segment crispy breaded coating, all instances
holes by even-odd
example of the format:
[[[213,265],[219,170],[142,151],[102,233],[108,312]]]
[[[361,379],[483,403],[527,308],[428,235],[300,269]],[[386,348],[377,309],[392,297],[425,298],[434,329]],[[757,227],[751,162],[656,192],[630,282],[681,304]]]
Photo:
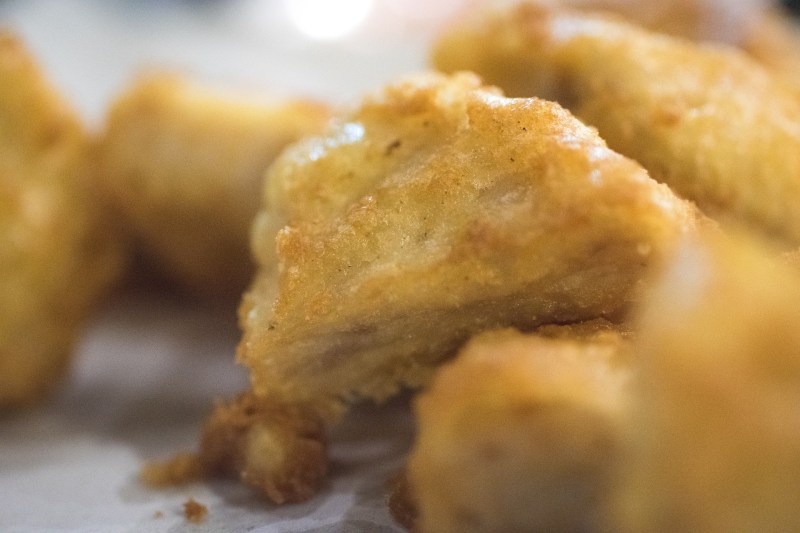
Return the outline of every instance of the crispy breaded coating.
[[[328,109],[320,103],[303,100],[256,101],[213,90],[167,75],[151,75],[140,78],[112,105],[100,147],[101,173],[115,202],[147,262],[170,281],[196,295],[225,297],[238,300],[255,270],[249,251],[249,230],[258,207],[264,172],[285,146],[306,134],[321,130],[329,115]]]
[[[326,435],[323,423],[313,412],[298,405],[281,405],[259,399],[250,394],[243,394],[231,402],[218,405],[204,426],[199,456],[204,471],[210,475],[234,476],[261,492],[274,503],[294,503],[306,500],[315,494],[326,475],[328,463]]]
[[[88,140],[79,121],[45,79],[19,39],[9,33],[0,31],[0,303],[0,409],[31,403],[44,397],[62,378],[80,328],[104,291],[116,277],[121,268],[121,253],[107,223],[108,214],[104,212],[87,175],[89,167]]]
[[[556,104],[537,99],[508,99],[467,73],[451,77],[429,74],[403,79],[370,98],[322,137],[306,139],[288,150],[273,164],[267,180],[266,203],[254,230],[254,246],[261,266],[254,285],[244,299],[240,312],[244,333],[237,358],[250,367],[255,395],[314,405],[321,413],[331,414],[357,398],[385,399],[404,385],[417,386],[427,381],[434,367],[476,332],[503,326],[530,329],[542,324],[576,321],[620,313],[636,298],[641,277],[695,221],[695,209],[652,180],[640,166],[608,149],[599,137]]]
[[[414,530],[439,533],[600,531],[607,497],[619,453],[620,433],[626,417],[627,389],[630,378],[629,342],[612,330],[574,337],[569,329],[553,337],[502,330],[481,334],[471,341],[453,361],[442,368],[429,389],[417,399],[418,434],[409,462],[409,488],[420,514]]]
[[[765,251],[749,241],[713,239],[688,242],[680,251],[656,285],[641,314],[636,351],[640,374],[633,384],[631,402],[633,410],[621,480],[624,487],[618,501],[621,520],[611,531],[634,532],[700,531],[709,532],[752,531],[773,532],[794,530],[800,521],[797,502],[800,497],[800,359],[800,278],[797,272],[775,260],[773,251]]]
[[[145,464],[140,472],[140,481],[152,487],[167,487],[217,477],[238,478],[276,504],[303,502],[316,494],[328,471],[327,440],[324,423],[314,412],[299,405],[282,405],[258,398],[249,393],[244,393],[230,401],[217,404],[204,425],[198,452],[178,454],[164,462],[152,462]]]
[[[794,248],[800,244],[800,100],[790,87],[736,49],[717,46],[699,45],[640,29],[619,21],[568,10],[549,9],[532,3],[522,3],[509,8],[477,13],[453,26],[440,39],[433,53],[433,63],[445,71],[471,69],[515,96],[542,96],[560,101],[586,123],[595,126],[611,148],[640,161],[655,179],[667,184],[679,194],[696,202],[706,213],[721,220],[734,219]]]

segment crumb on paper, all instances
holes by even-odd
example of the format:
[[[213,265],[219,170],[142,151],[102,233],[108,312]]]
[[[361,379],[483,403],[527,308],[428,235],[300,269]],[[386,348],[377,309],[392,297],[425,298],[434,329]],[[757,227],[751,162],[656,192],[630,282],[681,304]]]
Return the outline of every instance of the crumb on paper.
[[[151,487],[164,487],[182,485],[205,478],[203,465],[196,454],[188,453],[182,453],[164,462],[149,462],[144,465],[140,472],[140,480],[145,484]]]
[[[162,511],[155,511],[153,515],[153,518],[156,519],[163,519],[164,517],[164,512]]]
[[[283,405],[247,392],[227,403],[219,403],[204,425],[199,454],[200,459],[209,476],[238,477],[246,484],[254,488],[276,504],[304,502],[314,496],[324,481],[328,468],[327,439],[323,421],[311,410],[299,405]]]
[[[208,508],[203,504],[198,502],[192,498],[189,498],[183,505],[184,514],[186,518],[190,523],[197,524],[203,522],[206,518],[208,514]]]

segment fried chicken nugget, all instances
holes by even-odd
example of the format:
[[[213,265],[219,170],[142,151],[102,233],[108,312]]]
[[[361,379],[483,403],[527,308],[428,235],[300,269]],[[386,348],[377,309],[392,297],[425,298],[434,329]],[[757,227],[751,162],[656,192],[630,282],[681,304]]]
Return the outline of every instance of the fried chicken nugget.
[[[238,300],[255,270],[249,251],[249,230],[258,207],[264,173],[271,162],[286,145],[304,135],[321,130],[329,115],[328,107],[312,101],[296,100],[264,102],[244,99],[196,85],[170,75],[157,74],[142,77],[114,103],[108,115],[105,134],[100,145],[101,172],[116,205],[129,225],[146,261],[168,279],[192,294]]]
[[[478,13],[455,25],[440,38],[433,53],[433,64],[445,71],[471,69],[515,96],[541,96],[558,100],[598,131],[612,149],[640,161],[655,179],[671,186],[677,193],[696,202],[706,213],[721,220],[734,219],[792,247],[800,246],[800,101],[790,87],[736,49],[699,45],[640,29],[619,21],[567,10],[549,9],[529,2],[509,8]]]
[[[793,531],[800,521],[797,502],[800,497],[800,324],[800,279],[797,272],[776,260],[771,250],[763,250],[748,240],[717,239],[694,240],[683,245],[647,300],[639,322],[635,352],[640,372],[632,385],[631,417],[621,478],[623,485],[618,501],[620,522],[609,530],[626,532],[709,531]]]
[[[47,82],[21,42],[12,34],[0,31],[0,302],[0,410],[40,400],[60,381],[81,326],[105,289],[115,280],[121,268],[121,253],[114,235],[107,233],[107,220],[88,178],[88,140],[79,121]]]
[[[586,334],[565,326],[555,337],[504,330],[483,333],[470,341],[453,362],[446,364],[414,405],[418,420],[418,431],[408,468],[409,491],[419,513],[414,531],[443,533],[599,531],[619,454],[621,429],[626,420],[628,384],[631,374],[629,341],[615,329],[596,326]]]
[[[632,22],[658,32],[683,37],[695,41],[719,42],[737,46],[770,70],[795,86],[795,90],[800,87],[800,28],[795,20],[775,2],[763,0],[669,0],[658,2],[643,2],[636,0],[550,0],[551,3],[587,10],[607,12],[620,15]]]
[[[269,171],[264,209],[257,219],[253,241],[261,269],[239,312],[244,332],[237,357],[250,368],[255,395],[309,404],[328,417],[358,398],[385,399],[402,387],[426,383],[434,367],[477,331],[507,326],[529,329],[544,324],[576,321],[621,313],[636,297],[641,277],[697,219],[694,208],[651,179],[639,165],[609,150],[597,135],[556,104],[537,99],[508,99],[470,74],[448,77],[431,73],[402,80],[371,97],[324,136],[306,139],[283,153]]]

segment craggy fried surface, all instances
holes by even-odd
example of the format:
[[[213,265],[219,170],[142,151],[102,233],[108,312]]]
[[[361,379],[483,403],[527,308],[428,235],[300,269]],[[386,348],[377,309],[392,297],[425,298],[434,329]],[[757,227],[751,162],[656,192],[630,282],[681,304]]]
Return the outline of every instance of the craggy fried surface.
[[[44,79],[33,60],[14,36],[0,31],[0,303],[0,409],[32,402],[41,398],[58,383],[67,365],[78,330],[100,295],[120,271],[121,254],[106,231],[105,215],[87,178],[87,140],[79,122]]]
[[[565,327],[549,329],[548,336],[501,330],[482,334],[471,340],[453,362],[442,367],[430,388],[417,400],[418,434],[409,463],[407,497],[397,496],[394,502],[414,502],[419,514],[414,529],[425,532],[597,531],[619,451],[620,427],[624,424],[628,384],[630,377],[629,342],[613,329],[602,327],[593,334]],[[402,517],[414,517],[406,510]]]
[[[636,351],[641,373],[632,390],[632,424],[626,428],[630,441],[620,477],[624,483],[618,502],[621,520],[613,530],[626,532],[707,531],[786,531],[798,523],[800,443],[800,309],[800,276],[749,241],[715,239],[687,242],[658,282],[641,315]]]
[[[217,475],[238,476],[247,484],[262,492],[275,503],[292,503],[306,500],[315,494],[326,475],[328,464],[326,435],[323,423],[313,412],[299,405],[282,405],[262,400],[250,394],[243,394],[232,402],[218,405],[204,427],[201,441],[200,458],[207,472]]]
[[[327,108],[315,102],[300,100],[266,102],[248,101],[220,91],[216,92],[167,75],[151,75],[139,79],[112,105],[99,151],[101,162],[100,173],[107,184],[113,199],[147,261],[170,280],[195,294],[239,298],[254,271],[249,249],[249,230],[258,207],[264,173],[271,162],[286,145],[304,135],[321,130],[329,115]]]
[[[711,216],[743,222],[793,248],[800,245],[800,101],[788,85],[735,49],[699,45],[653,33],[613,20],[574,11],[549,9],[528,2],[504,9],[475,14],[450,28],[440,39],[433,54],[434,65],[448,72],[470,68],[515,96],[544,96],[560,101],[586,122],[596,127],[610,147],[641,162],[654,178],[668,184],[678,193],[694,201]]]
[[[451,77],[430,74],[406,79],[367,99],[360,109],[342,119],[326,136],[305,140],[285,152],[270,169],[265,207],[257,222],[253,244],[262,267],[240,310],[244,333],[237,357],[250,367],[255,394],[292,402],[312,403],[323,413],[335,412],[343,403],[359,397],[386,398],[402,386],[425,383],[433,367],[474,333],[499,326],[530,328],[543,324],[575,321],[620,313],[636,296],[642,275],[696,219],[693,208],[656,183],[637,164],[610,151],[595,133],[555,104],[536,99],[508,100],[467,73]]]
[[[325,478],[328,469],[327,440],[323,421],[310,410],[298,405],[280,405],[245,393],[228,402],[218,404],[204,425],[199,452],[179,454],[164,463],[153,462],[145,465],[139,475],[143,482],[154,487],[178,485],[206,478],[221,477],[239,478],[273,502],[279,504],[305,501],[315,494]]]

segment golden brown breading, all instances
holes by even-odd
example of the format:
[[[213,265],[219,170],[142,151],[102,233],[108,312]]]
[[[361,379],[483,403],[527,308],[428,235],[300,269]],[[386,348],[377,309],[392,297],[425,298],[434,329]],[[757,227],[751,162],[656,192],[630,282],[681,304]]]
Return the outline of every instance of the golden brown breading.
[[[141,469],[140,480],[151,487],[162,487],[182,484],[215,477],[231,477],[240,479],[277,504],[302,502],[313,496],[325,478],[328,466],[327,438],[323,422],[314,412],[299,405],[282,405],[258,398],[249,393],[243,393],[231,401],[218,404],[204,425],[199,452],[179,454],[165,462],[150,462]]]
[[[668,184],[678,193],[694,201],[711,216],[723,219],[733,218],[793,247],[800,245],[800,99],[786,85],[741,52],[731,48],[704,46],[645,31],[616,20],[565,10],[548,9],[528,2],[507,9],[478,13],[451,28],[439,41],[432,56],[436,66],[446,71],[471,69],[514,96],[544,96],[560,101],[586,122],[596,127],[610,147],[641,162],[655,179]]]
[[[717,239],[694,241],[683,246],[656,286],[641,316],[636,351],[640,375],[632,388],[632,424],[627,430],[630,442],[621,476],[625,486],[619,499],[622,520],[611,531],[637,532],[708,531],[791,531],[800,521],[797,503],[800,495],[800,394],[800,279],[797,272],[775,260],[773,251],[765,252],[750,242]]]
[[[507,325],[529,329],[542,324],[576,321],[620,313],[636,298],[641,277],[695,221],[695,209],[652,180],[640,166],[608,149],[597,135],[556,104],[537,99],[506,99],[467,73],[449,77],[431,74],[404,79],[371,97],[324,136],[305,140],[289,149],[274,163],[268,176],[266,204],[254,230],[254,244],[261,269],[240,310],[244,336],[238,350],[238,359],[250,367],[255,394],[289,402],[310,403],[327,415],[360,396],[382,400],[404,385],[414,386],[426,382],[434,367],[476,332]]]
[[[205,471],[212,475],[233,476],[240,477],[242,481],[262,492],[275,503],[292,503],[306,500],[315,494],[326,475],[328,465],[326,436],[323,423],[313,412],[298,405],[280,405],[259,399],[250,394],[244,394],[229,403],[218,405],[204,426],[199,456]]]
[[[20,41],[12,34],[0,32],[0,409],[39,400],[60,381],[79,330],[100,296],[116,277],[121,268],[121,253],[108,229],[108,214],[103,211],[88,178],[88,141],[78,120],[46,81]]]
[[[552,337],[501,330],[482,334],[473,339],[455,359],[440,370],[431,387],[417,400],[418,434],[409,462],[410,499],[419,507],[418,529],[423,532],[509,532],[598,531],[619,450],[621,427],[624,423],[630,368],[628,341],[611,330],[575,337],[568,328]]]
[[[102,177],[106,180],[112,197],[131,230],[146,259],[171,281],[195,294],[239,298],[254,270],[249,250],[249,230],[258,207],[264,172],[271,162],[286,145],[304,135],[321,130],[329,115],[328,109],[321,104],[303,100],[256,102],[213,91],[170,76],[152,75],[140,79],[113,104],[108,116],[105,134],[99,147]]]

